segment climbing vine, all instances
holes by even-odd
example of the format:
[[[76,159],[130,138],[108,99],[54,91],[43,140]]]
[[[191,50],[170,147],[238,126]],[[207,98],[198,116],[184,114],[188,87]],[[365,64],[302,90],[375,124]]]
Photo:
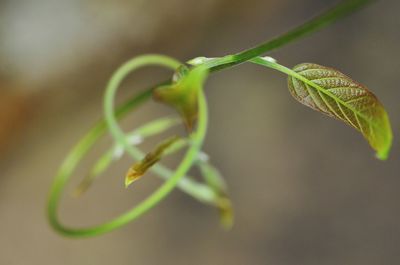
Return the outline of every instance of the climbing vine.
[[[291,69],[280,64],[274,59],[264,55],[272,50],[297,40],[328,25],[366,5],[371,0],[346,0],[303,24],[271,40],[236,54],[215,58],[198,57],[183,63],[167,56],[153,54],[139,56],[128,61],[115,71],[107,85],[104,96],[104,116],[76,145],[66,157],[59,170],[50,191],[48,206],[48,219],[54,229],[64,235],[76,237],[94,236],[109,232],[133,221],[154,207],[176,188],[180,189],[200,202],[217,207],[222,225],[228,229],[233,223],[233,210],[225,183],[220,173],[211,162],[210,157],[201,150],[207,131],[208,112],[204,86],[207,79],[210,74],[248,62],[279,71],[288,77],[288,88],[293,97],[301,103],[328,116],[338,119],[358,130],[366,139],[376,152],[379,159],[387,159],[392,140],[392,132],[388,116],[382,104],[371,91],[338,70],[312,63],[302,63]],[[130,210],[110,221],[96,226],[84,228],[74,228],[63,224],[58,217],[59,202],[65,186],[76,167],[101,137],[109,132],[114,140],[114,144],[98,160],[76,189],[75,194],[80,195],[88,189],[96,178],[125,153],[133,159],[133,164],[127,171],[124,182],[126,187],[130,186],[150,171],[166,181],[148,197]],[[117,90],[125,78],[137,69],[150,66],[164,67],[173,71],[170,79],[139,92],[120,106],[115,107],[114,100]],[[169,106],[177,111],[179,117],[162,117],[152,121],[130,132],[124,132],[120,127],[118,121],[152,99]],[[187,134],[183,136],[173,135],[164,140],[145,155],[137,146],[147,138],[162,133],[172,127],[183,125]],[[161,163],[163,158],[185,148],[186,152],[176,169],[170,169]],[[203,178],[201,182],[188,175],[189,170],[193,167],[198,167]]]

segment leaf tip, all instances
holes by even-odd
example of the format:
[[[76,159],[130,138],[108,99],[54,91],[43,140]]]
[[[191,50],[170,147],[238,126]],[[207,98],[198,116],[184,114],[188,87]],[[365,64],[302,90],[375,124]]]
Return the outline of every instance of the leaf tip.
[[[136,171],[134,167],[131,167],[128,171],[125,177],[125,188],[127,188],[134,182],[139,179],[142,175],[137,171]]]
[[[93,180],[93,175],[89,174],[90,175],[87,175],[85,179],[83,179],[79,185],[72,191],[71,196],[75,198],[79,198],[80,197],[87,191],[92,184]]]
[[[389,119],[386,113],[386,111],[384,117],[383,115],[383,120],[386,122],[380,127],[383,128],[384,133],[382,136],[382,140],[378,143],[381,143],[375,146],[376,154],[376,158],[380,159],[381,160],[386,160],[388,159],[392,144],[393,139],[393,135]]]
[[[390,148],[390,147],[383,150],[378,151],[375,156],[380,160],[387,160],[389,156]]]
[[[231,230],[234,224],[234,216],[233,209],[232,205],[230,201],[227,197],[224,197],[220,198],[218,207],[220,218],[220,223],[222,227],[226,230]]]

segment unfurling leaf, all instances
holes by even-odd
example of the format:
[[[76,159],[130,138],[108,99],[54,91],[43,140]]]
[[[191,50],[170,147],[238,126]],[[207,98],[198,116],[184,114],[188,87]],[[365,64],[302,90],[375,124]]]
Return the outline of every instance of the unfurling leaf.
[[[205,162],[199,162],[198,165],[203,178],[209,187],[210,187],[219,194],[227,194],[227,186],[221,174],[218,169],[217,169],[213,166],[207,161]]]
[[[191,131],[197,118],[198,112],[198,95],[208,74],[208,69],[203,66],[197,66],[190,70],[185,67],[180,67],[174,76],[172,84],[159,87],[154,90],[153,94],[155,99],[168,105],[176,109],[181,116],[188,131]]]
[[[88,190],[93,183],[96,178],[109,168],[113,161],[120,159],[124,153],[124,150],[122,146],[116,143],[114,146],[102,155],[82,181],[80,183],[74,191],[72,195],[75,197],[79,197]],[[138,145],[146,138],[163,132],[180,123],[180,119],[168,117],[164,117],[152,121],[127,134],[127,138],[128,142],[132,145]],[[167,150],[170,152],[170,149]],[[173,146],[175,147],[175,143]]]
[[[136,163],[130,168],[129,169],[125,177],[125,186],[128,187],[131,183],[135,181],[144,175],[147,171],[150,168],[160,160],[169,147],[170,147],[176,142],[180,139],[177,135],[166,140],[157,146],[154,150],[149,153],[140,161]]]
[[[202,175],[204,179],[207,184],[215,193],[218,197],[216,201],[216,206],[218,210],[221,224],[225,229],[231,229],[233,225],[234,221],[234,216],[232,204],[227,192],[227,187],[225,182],[219,171],[214,167],[207,161],[204,162],[199,160],[198,165]]]
[[[294,67],[295,74],[289,76],[288,81],[289,90],[293,97],[301,103],[313,109],[340,120],[355,128],[362,133],[372,147],[377,153],[378,159],[386,159],[390,149],[392,141],[392,132],[388,116],[384,108],[375,95],[362,85],[354,81],[350,78],[337,70],[315,64],[308,63],[304,63]]]

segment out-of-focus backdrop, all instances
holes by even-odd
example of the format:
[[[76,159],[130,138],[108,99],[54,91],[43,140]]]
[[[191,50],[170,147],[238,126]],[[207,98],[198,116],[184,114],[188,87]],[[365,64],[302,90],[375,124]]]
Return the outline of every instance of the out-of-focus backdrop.
[[[49,226],[45,217],[47,193],[57,169],[67,152],[86,130],[102,115],[101,102],[104,87],[113,70],[129,58],[144,53],[161,53],[176,57],[183,61],[200,55],[212,57],[226,55],[254,45],[301,23],[326,7],[333,5],[335,1],[248,0],[244,1],[220,0],[191,1],[185,0],[145,0],[23,1],[2,0],[0,7],[0,264],[10,265],[33,264],[231,264],[317,265],[325,264],[400,264],[400,192],[400,111],[398,81],[400,70],[399,1],[380,1],[313,35],[270,54],[288,67],[303,62],[313,62],[337,68],[370,88],[381,99],[391,116],[395,138],[389,161],[379,162],[368,145],[356,131],[339,122],[312,111],[294,101],[288,93],[285,75],[253,65],[244,65],[212,75],[207,84],[206,91],[210,107],[210,127],[205,149],[226,177],[236,213],[235,225],[229,233],[220,229],[216,212],[178,191],[138,221],[107,235],[86,239],[69,239],[56,234]],[[116,164],[80,199],[72,199],[68,194],[110,140],[105,139],[80,167],[65,195],[60,215],[64,221],[77,226],[99,223],[119,214],[133,205],[161,183],[152,176],[148,176],[126,191],[123,187],[123,176],[131,161],[126,158]],[[135,92],[168,76],[170,72],[148,68],[129,78],[122,88],[117,101],[123,100]],[[127,129],[171,110],[152,102],[124,122]]]

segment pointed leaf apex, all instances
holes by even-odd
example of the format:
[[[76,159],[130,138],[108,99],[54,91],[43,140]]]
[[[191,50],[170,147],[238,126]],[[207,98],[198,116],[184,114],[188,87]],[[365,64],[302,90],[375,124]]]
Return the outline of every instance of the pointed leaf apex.
[[[380,150],[376,153],[376,157],[381,160],[387,160],[390,152],[390,146],[386,147],[385,149],[381,150]]]
[[[145,155],[145,156],[142,160],[137,162],[131,166],[125,176],[125,187],[127,187],[135,181],[142,177],[149,169],[159,161],[167,150],[171,146],[180,139],[178,136],[174,136],[167,139],[162,142],[152,151]]]
[[[131,184],[140,178],[143,174],[134,169],[138,167],[136,163],[136,165],[130,168],[127,173],[125,177],[125,188],[126,188]]]

